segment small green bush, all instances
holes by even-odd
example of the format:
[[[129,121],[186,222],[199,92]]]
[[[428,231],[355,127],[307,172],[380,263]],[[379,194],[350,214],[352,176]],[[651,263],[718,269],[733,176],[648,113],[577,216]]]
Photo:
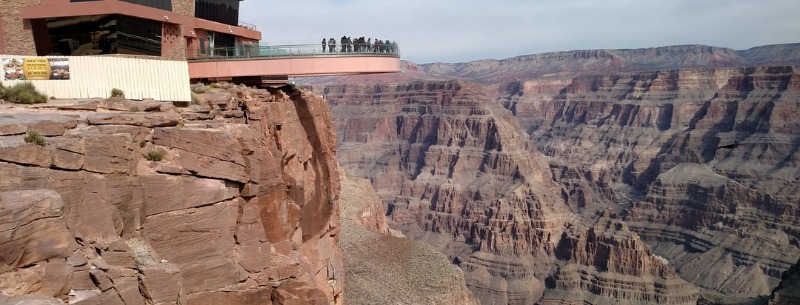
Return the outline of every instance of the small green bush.
[[[139,146],[142,148],[143,148],[147,145],[147,141],[146,140],[142,140],[139,142]]]
[[[0,98],[1,98],[13,103],[28,104],[43,103],[47,103],[47,96],[36,90],[35,86],[31,83],[25,82],[23,83],[19,83],[11,87],[0,90]]]
[[[151,161],[155,161],[157,162],[162,160],[163,158],[163,154],[161,151],[157,150],[152,150],[147,153],[146,158]]]
[[[45,146],[46,144],[46,139],[39,133],[36,131],[32,130],[27,132],[23,140],[27,143],[32,143],[39,146]]]
[[[117,88],[113,88],[111,91],[111,97],[125,98],[125,94],[123,90]]]

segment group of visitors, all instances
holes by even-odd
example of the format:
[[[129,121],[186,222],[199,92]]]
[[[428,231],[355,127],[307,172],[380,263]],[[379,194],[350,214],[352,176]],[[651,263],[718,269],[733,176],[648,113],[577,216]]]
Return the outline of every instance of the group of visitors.
[[[350,39],[352,38],[347,36],[342,36],[339,42],[339,52],[344,53],[355,52],[362,53],[366,52],[383,53],[395,53],[398,51],[396,42],[385,40],[375,39],[373,44],[373,38],[365,39],[364,36],[354,39]],[[337,52],[337,41],[333,38],[326,39],[322,38],[322,50],[331,53]]]

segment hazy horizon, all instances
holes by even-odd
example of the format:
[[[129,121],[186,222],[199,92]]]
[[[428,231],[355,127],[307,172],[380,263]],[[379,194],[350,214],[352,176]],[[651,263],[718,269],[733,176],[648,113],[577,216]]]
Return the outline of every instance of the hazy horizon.
[[[324,37],[339,39],[342,35],[395,41],[399,42],[402,59],[421,64],[438,62],[453,63],[487,59],[502,59],[525,55],[559,51],[598,49],[632,49],[695,44],[745,50],[757,46],[800,42],[800,19],[795,16],[800,9],[800,1],[786,0],[709,0],[701,1],[679,0],[651,3],[629,0],[611,0],[602,2],[587,0],[552,1],[538,0],[508,0],[490,5],[485,2],[446,0],[442,1],[400,0],[373,1],[355,0],[336,0],[320,1],[300,0],[291,2],[259,0],[241,1],[241,21],[255,24],[263,34],[263,41],[270,44],[317,43]]]

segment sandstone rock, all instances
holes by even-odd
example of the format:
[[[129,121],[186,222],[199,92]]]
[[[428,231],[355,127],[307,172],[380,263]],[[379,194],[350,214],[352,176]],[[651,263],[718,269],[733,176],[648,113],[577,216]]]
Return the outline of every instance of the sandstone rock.
[[[41,296],[30,296],[8,297],[0,295],[0,304],[13,305],[63,305],[64,303],[60,300],[54,298]]]
[[[0,161],[4,161],[26,165],[31,165],[41,167],[49,167],[53,162],[53,155],[50,149],[33,144],[23,144],[18,146],[6,147],[0,147]]]
[[[181,150],[176,160],[179,165],[203,177],[220,178],[241,182],[247,182],[245,163],[239,143],[229,132],[218,130],[209,130],[186,128],[157,128],[153,135],[154,144]],[[221,148],[217,150],[209,150],[205,148],[211,145]]]
[[[146,239],[160,257],[179,266],[181,271],[180,275],[187,294],[203,291],[210,291],[217,290],[246,279],[245,273],[235,260],[235,243],[233,231],[236,227],[238,213],[237,200],[232,200],[209,206],[182,210],[176,213],[165,213],[148,216],[144,223]]]
[[[180,115],[175,113],[99,113],[95,114],[87,115],[87,120],[90,125],[127,125],[147,127],[155,127],[176,126],[181,119]]]
[[[186,302],[184,289],[180,274],[180,269],[173,263],[162,263],[157,265],[142,266],[140,269],[141,273],[140,278],[144,295],[155,304],[173,304],[177,303],[182,304]]]
[[[39,113],[35,114],[27,113],[8,113],[0,116],[0,136],[22,134],[28,131],[35,131],[44,136],[59,136],[64,134],[66,130],[75,128],[78,123],[78,117],[76,116],[51,113]]]
[[[143,111],[147,112],[160,110],[162,102],[157,102],[151,99],[147,99],[140,101],[123,100],[111,99],[107,99],[100,102],[97,106],[100,108],[117,111],[135,111],[133,112]]]
[[[238,195],[238,191],[235,187],[226,185],[224,181],[208,179],[200,179],[193,177],[189,177],[158,175],[141,177],[145,197],[144,214],[149,216],[166,212],[181,210],[208,205],[232,199]]]
[[[101,135],[86,137],[85,144],[84,169],[87,171],[105,174],[127,174],[132,170],[134,158],[134,147],[131,137],[126,134],[115,134],[113,135]]]
[[[1,248],[0,273],[8,271],[50,259],[70,257],[77,246],[73,237],[67,229],[64,217],[64,202],[59,194],[51,190],[37,190],[33,191],[14,191],[0,192],[0,232],[4,232],[0,241]]]
[[[184,110],[158,105],[158,109],[172,113],[81,113],[80,107],[65,107],[79,116],[64,115],[64,110],[45,115],[62,115],[78,124],[48,138],[48,146],[26,154],[32,161],[24,161],[18,153],[25,148],[17,127],[8,124],[11,134],[0,139],[3,148],[16,153],[0,160],[0,192],[13,192],[11,202],[0,194],[0,209],[27,197],[15,193],[54,194],[64,201],[57,214],[38,204],[33,212],[4,212],[6,231],[0,273],[0,292],[11,295],[41,294],[52,295],[74,304],[271,304],[274,289],[280,286],[280,295],[300,303],[342,304],[343,262],[339,249],[338,188],[337,166],[334,159],[335,140],[325,102],[307,94],[270,94],[263,90],[239,89],[256,110],[239,110],[243,116],[258,118],[238,125],[222,121],[177,128],[158,127]],[[142,156],[147,149],[165,150],[167,158],[160,162],[145,162]],[[267,213],[268,207],[277,207],[291,202],[294,216],[283,219],[279,209]],[[223,108],[236,107],[243,101],[231,94]],[[127,101],[102,107],[125,110]],[[14,116],[28,110],[11,107],[8,113]],[[275,126],[282,126],[281,144],[275,134]],[[40,155],[48,155],[52,161],[37,161]],[[43,120],[31,113],[31,121]]]

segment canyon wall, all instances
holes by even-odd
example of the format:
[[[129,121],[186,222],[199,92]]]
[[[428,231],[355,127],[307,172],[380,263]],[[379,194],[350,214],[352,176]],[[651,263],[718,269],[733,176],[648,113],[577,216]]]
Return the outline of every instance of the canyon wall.
[[[798,147],[800,143],[800,124],[794,119],[800,112],[800,72],[793,66],[761,66],[740,68],[654,71],[508,83],[499,101],[514,113],[538,150],[552,157],[550,167],[568,191],[565,197],[572,210],[581,212],[610,208],[622,214],[627,225],[653,247],[654,252],[668,260],[681,277],[702,288],[707,297],[722,303],[764,297],[777,285],[780,276],[800,255],[800,222],[798,189]]]
[[[596,289],[584,294],[569,296],[575,302],[600,302],[611,299],[622,299],[641,304],[694,304],[699,296],[695,287],[675,275],[671,267],[659,261],[647,245],[625,227],[610,226],[601,230],[586,228],[587,220],[601,222],[607,214],[581,215],[572,211],[564,199],[566,190],[551,172],[549,158],[536,151],[511,112],[489,98],[480,86],[464,81],[431,82],[419,81],[402,84],[327,86],[322,93],[331,102],[340,143],[338,154],[340,165],[353,175],[367,177],[386,206],[391,226],[399,229],[411,239],[423,241],[437,248],[463,270],[467,287],[485,304],[530,304],[541,299],[555,305],[563,299],[552,291],[564,291],[593,284]],[[580,270],[589,276],[607,279],[603,281],[576,282],[565,278],[579,275],[576,270]],[[609,268],[610,261],[629,266],[625,268]],[[613,237],[597,238],[595,234],[607,231]],[[604,251],[583,252],[585,247],[595,247]],[[568,253],[581,253],[582,259],[573,259]]]
[[[335,156],[335,137],[327,105],[323,100],[289,87],[270,91],[232,87],[227,90],[217,89],[196,96],[204,105],[177,109],[170,104],[152,101],[102,100],[56,101],[36,106],[0,105],[0,261],[0,300],[7,302],[35,302],[92,304],[342,304],[343,260],[339,246],[339,179]],[[32,130],[44,137],[41,146],[23,140]]]
[[[800,258],[798,176],[800,125],[795,119],[800,113],[800,43],[758,47],[743,51],[695,45],[628,50],[592,50],[557,52],[453,64],[405,64],[403,73],[377,79],[356,76],[310,81],[314,91],[330,100],[340,143],[339,163],[351,174],[369,179],[387,208],[391,225],[412,238],[437,247],[465,272],[466,284],[484,304],[522,304],[537,301],[546,304],[602,304],[618,302],[636,304],[766,304],[773,290],[773,303],[794,297],[779,285],[781,274]]]

